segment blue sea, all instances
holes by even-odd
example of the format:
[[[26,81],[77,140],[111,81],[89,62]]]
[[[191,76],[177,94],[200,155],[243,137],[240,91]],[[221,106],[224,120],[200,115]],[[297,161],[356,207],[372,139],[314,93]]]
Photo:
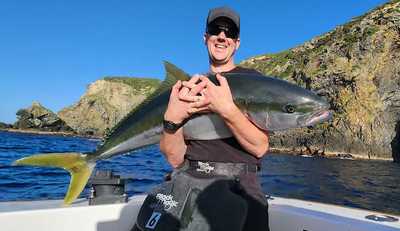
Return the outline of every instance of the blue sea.
[[[353,160],[332,159],[317,157],[310,158],[285,154],[271,154],[265,156],[262,161],[262,170],[259,175],[263,190],[266,194],[291,198],[295,198],[366,209],[400,215],[400,165],[387,161]],[[98,140],[84,138],[3,132],[0,131],[0,201],[23,200],[62,199],[69,183],[69,174],[62,169],[37,167],[11,166],[13,161],[23,157],[38,153],[61,152],[87,152],[95,150]],[[110,170],[124,178],[128,178],[127,195],[141,194],[147,192],[162,181],[164,177],[171,169],[160,152],[157,144],[143,149],[98,162],[95,169]],[[86,188],[82,196],[87,196],[90,189]]]

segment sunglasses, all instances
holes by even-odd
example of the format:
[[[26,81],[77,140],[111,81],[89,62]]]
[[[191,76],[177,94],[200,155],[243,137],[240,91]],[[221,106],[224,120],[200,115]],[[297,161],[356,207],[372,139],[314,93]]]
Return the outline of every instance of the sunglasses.
[[[223,31],[227,38],[236,39],[239,37],[239,33],[237,29],[236,28],[232,26],[223,25],[219,25],[213,24],[215,25],[209,25],[207,29],[207,33],[210,35],[218,35]]]

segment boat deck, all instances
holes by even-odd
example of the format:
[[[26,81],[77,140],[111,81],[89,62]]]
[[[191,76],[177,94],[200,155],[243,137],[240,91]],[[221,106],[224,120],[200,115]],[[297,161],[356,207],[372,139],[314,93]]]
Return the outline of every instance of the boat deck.
[[[134,224],[141,205],[146,195],[132,196],[128,203],[88,206],[88,201],[84,199],[79,199],[70,206],[66,207],[62,206],[62,200],[24,201],[0,202],[0,222],[2,231],[45,230],[101,230],[128,231]],[[376,212],[320,203],[277,197],[271,197],[269,201],[270,231],[292,231],[296,230],[303,231],[318,231],[322,230],[327,231],[400,231],[400,217],[398,216],[378,213]],[[368,219],[365,217],[371,217],[372,219]]]

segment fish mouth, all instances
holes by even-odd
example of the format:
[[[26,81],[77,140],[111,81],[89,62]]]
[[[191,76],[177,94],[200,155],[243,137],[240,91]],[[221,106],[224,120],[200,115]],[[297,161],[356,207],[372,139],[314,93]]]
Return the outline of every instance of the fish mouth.
[[[332,112],[329,110],[321,110],[315,113],[306,121],[305,125],[308,126],[314,126],[315,124],[324,122],[329,121],[332,117]]]

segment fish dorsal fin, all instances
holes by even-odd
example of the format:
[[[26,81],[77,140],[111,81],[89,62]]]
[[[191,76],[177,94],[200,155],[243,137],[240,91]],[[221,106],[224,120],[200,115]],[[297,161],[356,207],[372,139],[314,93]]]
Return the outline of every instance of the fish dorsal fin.
[[[166,90],[171,88],[178,80],[185,81],[189,80],[190,78],[190,76],[182,70],[177,67],[173,64],[167,61],[164,61],[164,65],[166,73],[166,77],[165,79],[160,86],[159,91],[160,93],[165,91]]]
[[[190,76],[182,70],[177,67],[173,64],[167,61],[164,61],[164,65],[166,72],[166,76],[164,80],[157,89],[138,105],[134,108],[122,119],[111,129],[107,132],[105,133],[103,138],[104,140],[108,138],[124,121],[139,109],[145,105],[153,99],[166,91],[170,90],[173,85],[179,80],[184,81],[190,80]]]

